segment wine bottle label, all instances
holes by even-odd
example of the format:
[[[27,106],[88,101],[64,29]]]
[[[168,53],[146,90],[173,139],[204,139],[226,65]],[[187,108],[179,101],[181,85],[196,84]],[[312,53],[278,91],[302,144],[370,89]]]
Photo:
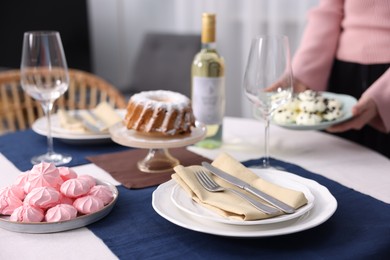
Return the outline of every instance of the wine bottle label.
[[[213,124],[222,124],[223,118],[225,111],[225,77],[193,77],[193,83],[192,104],[193,110],[196,120],[203,123],[208,125]]]

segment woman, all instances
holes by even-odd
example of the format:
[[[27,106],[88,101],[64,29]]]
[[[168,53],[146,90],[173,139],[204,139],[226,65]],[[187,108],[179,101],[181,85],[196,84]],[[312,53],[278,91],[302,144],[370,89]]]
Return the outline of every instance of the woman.
[[[298,49],[294,58],[293,65],[296,91],[301,91],[308,88],[319,91],[327,91],[351,95],[357,98],[359,102],[352,108],[353,119],[331,127],[326,130],[376,150],[390,158],[390,97],[390,4],[388,0],[321,0],[318,6],[310,11],[308,19],[308,24],[302,39],[301,45]]]

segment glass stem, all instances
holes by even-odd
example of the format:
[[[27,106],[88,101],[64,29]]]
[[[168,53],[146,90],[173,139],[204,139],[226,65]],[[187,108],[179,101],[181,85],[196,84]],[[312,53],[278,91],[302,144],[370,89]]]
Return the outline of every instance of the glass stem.
[[[263,166],[261,167],[266,168],[267,168],[270,166],[269,157],[269,133],[270,119],[269,115],[266,115],[265,118],[265,127],[264,144],[264,151]]]
[[[49,102],[42,102],[41,104],[44,112],[46,116],[47,122],[47,154],[51,155],[54,154],[53,143],[52,133],[51,122],[51,113],[53,106],[53,102],[47,101]]]

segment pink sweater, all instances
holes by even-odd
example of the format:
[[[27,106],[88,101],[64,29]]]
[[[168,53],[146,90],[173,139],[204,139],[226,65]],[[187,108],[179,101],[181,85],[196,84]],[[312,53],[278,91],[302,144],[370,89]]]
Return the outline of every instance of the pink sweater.
[[[309,12],[308,23],[307,27],[293,61],[293,73],[297,79],[314,90],[322,91],[326,90],[327,81],[329,77],[334,58],[344,61],[365,64],[371,64],[390,63],[390,0],[321,0],[320,5]],[[377,105],[381,118],[370,124],[376,127],[390,133],[390,68],[362,94],[372,98]]]

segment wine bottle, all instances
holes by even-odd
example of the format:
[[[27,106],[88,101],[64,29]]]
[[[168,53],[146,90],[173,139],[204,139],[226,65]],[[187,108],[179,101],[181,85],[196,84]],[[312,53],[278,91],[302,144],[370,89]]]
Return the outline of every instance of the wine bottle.
[[[207,131],[206,138],[195,145],[197,146],[212,149],[218,148],[222,145],[223,119],[225,112],[225,79],[224,68],[225,70],[224,60],[217,51],[216,46],[216,15],[209,13],[203,13],[202,18],[202,27],[201,40],[202,46],[200,52],[196,54],[193,61],[191,70],[192,80],[192,105],[195,117],[197,121],[206,125]]]

